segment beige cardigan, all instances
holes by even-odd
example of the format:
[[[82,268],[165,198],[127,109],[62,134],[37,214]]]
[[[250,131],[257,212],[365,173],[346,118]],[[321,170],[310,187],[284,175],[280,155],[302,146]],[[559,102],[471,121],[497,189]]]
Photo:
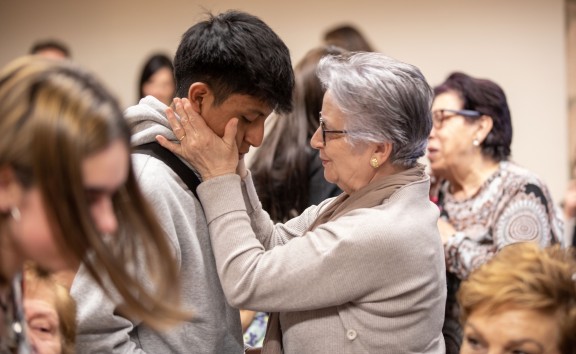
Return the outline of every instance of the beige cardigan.
[[[437,228],[438,208],[428,200],[429,177],[399,189],[385,204],[373,208],[356,210],[336,220],[322,225],[300,237],[329,201],[309,208],[301,215],[284,224],[274,225],[259,203],[249,174],[243,182],[238,175],[225,175],[202,183],[197,189],[207,217],[218,271],[227,299],[233,307],[264,311],[279,312],[285,353],[445,353],[442,331],[446,295],[445,268],[443,249]]]

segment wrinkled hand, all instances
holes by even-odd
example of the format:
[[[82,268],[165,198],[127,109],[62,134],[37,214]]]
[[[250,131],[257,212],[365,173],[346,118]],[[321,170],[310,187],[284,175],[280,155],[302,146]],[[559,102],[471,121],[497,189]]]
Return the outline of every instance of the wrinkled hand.
[[[442,241],[443,244],[447,244],[445,243],[456,233],[456,229],[447,221],[443,218],[439,218],[437,223],[440,234]]]
[[[158,143],[172,152],[180,156],[197,169],[204,180],[231,173],[235,173],[238,165],[238,148],[236,142],[236,136],[238,119],[234,118],[227,123],[223,137],[219,137],[206,124],[203,117],[196,113],[187,98],[174,98],[175,111],[169,107],[165,111],[172,130],[176,136],[180,140],[180,144],[172,142],[160,135],[156,136]],[[181,118],[178,118],[175,113]]]

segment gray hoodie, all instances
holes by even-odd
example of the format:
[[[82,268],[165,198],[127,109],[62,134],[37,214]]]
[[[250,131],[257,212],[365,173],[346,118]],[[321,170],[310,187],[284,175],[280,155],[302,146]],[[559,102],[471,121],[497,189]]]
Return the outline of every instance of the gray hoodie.
[[[135,153],[132,158],[136,176],[144,193],[154,208],[174,250],[180,268],[183,304],[194,314],[192,320],[166,332],[159,333],[142,324],[114,314],[116,306],[98,287],[82,268],[72,284],[72,294],[78,304],[78,326],[77,349],[80,353],[243,353],[243,344],[239,312],[227,304],[217,273],[205,215],[199,202],[181,179],[163,162],[151,156]],[[176,140],[170,128],[164,112],[166,106],[155,98],[149,96],[142,99],[138,105],[130,107],[124,112],[133,132],[132,145],[135,146],[154,141],[156,135],[161,134],[172,140]]]

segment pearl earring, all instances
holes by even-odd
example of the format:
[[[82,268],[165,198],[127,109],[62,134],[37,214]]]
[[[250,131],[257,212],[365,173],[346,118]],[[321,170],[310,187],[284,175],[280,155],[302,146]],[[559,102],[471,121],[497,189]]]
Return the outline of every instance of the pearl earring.
[[[10,211],[10,213],[12,217],[15,221],[20,221],[21,217],[21,214],[18,208],[16,207],[12,207]]]
[[[377,158],[375,156],[370,159],[370,165],[375,169],[379,167],[379,163]]]
[[[480,141],[479,140],[475,138],[472,143],[473,143],[473,146],[478,147],[480,145]]]

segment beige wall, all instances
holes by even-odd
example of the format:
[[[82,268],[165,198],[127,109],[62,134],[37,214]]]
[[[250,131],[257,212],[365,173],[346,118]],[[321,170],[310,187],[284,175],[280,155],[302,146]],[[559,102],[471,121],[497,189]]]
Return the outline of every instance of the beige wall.
[[[363,30],[376,48],[392,56],[419,66],[433,86],[454,70],[460,70],[475,76],[490,78],[500,84],[507,92],[513,116],[514,136],[512,153],[514,160],[539,174],[549,185],[556,202],[560,201],[568,176],[566,60],[564,0],[357,0],[353,1],[303,0],[278,1],[270,0],[247,0],[243,1],[221,0],[208,1],[176,0],[153,1],[147,0],[86,1],[78,0],[1,0],[0,5],[0,66],[19,55],[26,53],[31,43],[38,38],[52,36],[60,38],[70,44],[75,60],[98,74],[118,96],[124,106],[135,103],[137,77],[144,57],[157,49],[173,54],[182,33],[200,18],[203,10],[219,11],[230,8],[243,9],[259,16],[277,31],[291,49],[293,60],[297,61],[311,47],[320,43],[321,34],[324,29],[343,21],[353,22]]]

